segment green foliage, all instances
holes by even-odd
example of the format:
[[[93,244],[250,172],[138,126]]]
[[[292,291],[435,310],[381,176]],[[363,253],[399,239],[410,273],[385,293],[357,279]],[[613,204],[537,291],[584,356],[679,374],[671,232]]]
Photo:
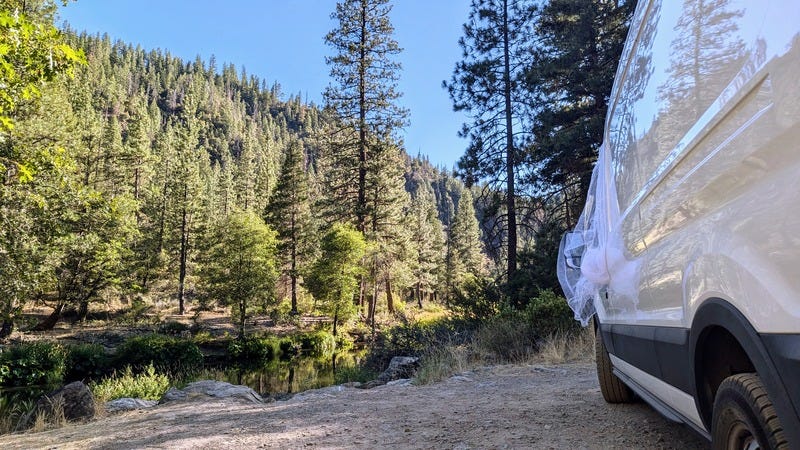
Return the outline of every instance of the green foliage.
[[[580,327],[578,322],[574,320],[574,314],[564,298],[555,294],[552,290],[542,290],[538,296],[530,300],[524,311],[525,320],[531,324],[536,331],[538,337],[543,338],[556,334],[569,333],[579,331]]]
[[[279,358],[281,354],[281,345],[282,341],[279,337],[269,336],[267,337],[248,337],[233,340],[229,343],[227,351],[229,360],[234,364],[245,367],[259,367],[269,362]]]
[[[299,346],[302,351],[311,356],[318,357],[330,357],[334,352],[337,347],[335,339],[333,335],[323,330],[313,332],[305,333],[295,336],[295,341],[299,343]]]
[[[354,312],[353,299],[358,287],[358,276],[364,271],[360,264],[366,249],[366,243],[361,233],[347,225],[335,224],[323,237],[320,245],[322,254],[312,268],[306,283],[309,290],[319,302],[322,310],[334,317],[334,334],[336,336],[337,322],[348,319]]]
[[[353,382],[360,382],[362,383],[376,379],[381,373],[370,369],[362,365],[357,364],[351,365],[337,366],[336,372],[334,374],[334,384],[341,384]]]
[[[493,359],[499,362],[520,362],[528,358],[538,350],[537,331],[533,325],[525,319],[524,315],[514,310],[507,310],[482,324],[476,332],[474,346],[477,352],[484,355],[484,359]]]
[[[380,372],[386,368],[392,357],[397,356],[422,356],[433,349],[447,345],[459,345],[468,343],[471,339],[476,325],[460,319],[438,319],[433,321],[415,322],[406,321],[381,332],[369,350],[364,364],[368,369]]]
[[[190,340],[187,340],[155,334],[151,334],[131,338],[127,340],[116,349],[114,366],[118,368],[129,366],[136,372],[144,370],[147,366],[152,365],[160,372],[165,372],[175,374],[185,374],[192,373],[200,369],[203,363],[203,356],[196,344]]]
[[[13,129],[15,111],[21,102],[29,101],[41,94],[41,87],[44,82],[51,81],[61,74],[70,74],[76,64],[85,63],[85,58],[82,51],[78,51],[63,42],[60,32],[52,25],[52,15],[33,12],[25,9],[25,2],[16,1],[5,1],[0,10],[0,86],[4,86],[0,94],[0,136]],[[17,163],[21,177],[24,173],[25,165]],[[7,168],[3,165],[6,161],[0,160],[0,171],[4,172]],[[53,2],[47,0],[46,5],[52,7]]]
[[[0,386],[9,387],[40,387],[45,390],[50,389],[59,384],[64,378],[67,357],[67,353],[63,346],[55,342],[47,341],[39,341],[35,342],[25,343],[12,346],[0,353]]]
[[[152,364],[144,368],[142,372],[135,374],[129,365],[120,373],[116,373],[109,377],[90,384],[90,388],[96,400],[101,402],[105,402],[120,398],[138,398],[148,400],[159,400],[168,389],[170,385],[169,379],[166,375],[157,373]]]
[[[301,142],[294,140],[289,143],[276,187],[271,196],[265,215],[265,220],[277,230],[279,241],[278,248],[281,253],[282,271],[291,279],[291,314],[297,314],[297,279],[307,266],[313,254],[312,236],[313,228],[309,199],[308,175],[305,170],[305,159]]]
[[[503,299],[502,293],[500,287],[491,279],[468,274],[463,277],[461,285],[457,286],[450,301],[450,307],[456,314],[469,320],[476,321],[484,320],[497,314],[500,310]]]
[[[246,318],[257,301],[263,304],[274,302],[274,287],[277,276],[276,269],[276,233],[255,214],[246,212],[237,212],[232,214],[217,227],[212,238],[213,244],[205,257],[201,272],[201,285],[205,296],[214,299],[223,305],[230,306],[239,326],[239,336],[244,338]]]
[[[81,381],[85,381],[91,379],[98,379],[106,374],[110,371],[111,359],[101,344],[78,344],[69,346],[67,348],[66,371],[64,377],[64,382]]]

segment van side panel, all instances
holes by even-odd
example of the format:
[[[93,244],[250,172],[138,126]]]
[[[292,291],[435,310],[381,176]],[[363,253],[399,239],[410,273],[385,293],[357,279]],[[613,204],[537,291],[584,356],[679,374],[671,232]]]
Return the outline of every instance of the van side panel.
[[[800,331],[800,277],[795,276],[800,263],[800,212],[795,207],[800,196],[800,38],[795,30],[800,20],[800,8],[785,2],[750,2],[730,0],[690,0],[679,2],[653,0],[639,30],[638,45],[631,50],[627,72],[612,104],[606,140],[613,161],[609,168],[615,184],[618,219],[618,249],[609,248],[607,257],[611,275],[608,299],[603,301],[604,321],[688,328],[694,311],[709,297],[722,297],[741,310],[759,332],[790,333]]]

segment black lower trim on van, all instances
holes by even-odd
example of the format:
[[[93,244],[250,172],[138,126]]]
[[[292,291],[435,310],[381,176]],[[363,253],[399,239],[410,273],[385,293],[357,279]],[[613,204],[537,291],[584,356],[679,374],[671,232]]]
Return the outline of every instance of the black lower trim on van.
[[[757,334],[740,312],[727,302],[720,300],[712,300],[703,305],[696,314],[692,329],[670,327],[618,324],[599,324],[602,337],[609,352],[617,357],[695,398],[699,412],[707,429],[710,429],[711,412],[713,399],[709,393],[697,394],[697,388],[706,375],[702,372],[704,361],[714,357],[699,352],[705,332],[719,326],[736,339],[752,365],[752,370],[758,372],[777,411],[789,442],[800,449],[800,334]]]

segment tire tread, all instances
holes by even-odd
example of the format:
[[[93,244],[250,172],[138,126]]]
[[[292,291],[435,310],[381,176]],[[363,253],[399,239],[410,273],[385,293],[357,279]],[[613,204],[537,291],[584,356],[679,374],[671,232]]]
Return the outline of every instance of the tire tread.
[[[720,385],[717,392],[714,409],[715,418],[712,433],[716,441],[722,440],[724,436],[718,436],[716,415],[722,414],[723,404],[730,396],[735,396],[745,401],[756,414],[756,418],[768,442],[766,444],[771,448],[782,450],[789,450],[789,445],[776,412],[758,375],[754,373],[740,373],[726,378]],[[725,448],[716,442],[714,448]]]
[[[628,386],[623,383],[613,372],[613,368],[598,327],[598,329],[595,334],[595,343],[596,365],[598,378],[602,395],[606,402],[611,403],[630,403],[635,400],[635,396]]]

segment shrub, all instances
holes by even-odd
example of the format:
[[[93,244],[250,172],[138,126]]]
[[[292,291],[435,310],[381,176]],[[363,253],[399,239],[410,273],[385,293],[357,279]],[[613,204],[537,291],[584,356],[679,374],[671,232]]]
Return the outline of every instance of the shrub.
[[[474,342],[474,348],[483,358],[497,362],[516,362],[525,360],[538,350],[536,328],[521,314],[512,310],[500,314],[483,324],[476,332]]]
[[[421,356],[431,349],[449,344],[460,345],[470,341],[474,331],[474,326],[472,322],[464,319],[438,319],[429,321],[413,322],[406,321],[379,334],[368,354],[365,363],[370,370],[383,371],[393,356]]]
[[[98,401],[104,402],[116,399],[129,397],[150,400],[159,400],[169,387],[169,380],[167,376],[162,374],[158,374],[153,365],[148,365],[142,373],[134,374],[130,366],[127,366],[121,374],[115,374],[96,383],[90,385],[93,394]]]
[[[59,384],[63,380],[66,360],[66,351],[59,343],[48,341],[25,343],[13,346],[0,354],[0,385],[10,387],[28,387],[39,386],[46,390]]]
[[[281,353],[281,341],[278,337],[249,337],[242,339],[232,340],[228,346],[228,357],[231,363],[248,367],[259,367],[278,358]]]
[[[279,348],[280,352],[279,355],[281,359],[287,360],[295,356],[299,353],[300,348],[300,344],[293,339],[288,337],[284,337],[279,339]]]
[[[373,370],[371,370],[363,365],[356,364],[354,365],[347,365],[339,366],[334,373],[334,384],[342,384],[352,382],[365,382],[376,379],[380,373]]]
[[[453,311],[462,317],[472,321],[479,321],[495,315],[499,312],[503,297],[500,287],[492,280],[488,278],[477,277],[471,274],[466,276],[461,285],[456,287],[449,305]]]
[[[456,373],[462,372],[468,369],[469,365],[469,350],[464,346],[452,346],[448,345],[440,348],[433,349],[425,354],[420,361],[420,366],[415,376],[414,383],[422,385],[440,381]]]
[[[91,379],[97,379],[108,374],[110,370],[111,358],[107,355],[103,346],[98,344],[78,344],[67,347],[67,357],[66,368],[64,379],[68,382]]]
[[[554,334],[577,332],[580,328],[579,323],[574,320],[572,311],[564,298],[555,294],[552,290],[542,290],[536,298],[531,299],[524,311],[524,318],[533,326],[539,338],[544,338]]]
[[[314,357],[330,357],[336,348],[336,343],[332,334],[325,331],[320,330],[313,332],[305,333],[298,336],[297,338],[301,350]]]
[[[160,372],[168,372],[174,374],[197,372],[203,365],[203,356],[194,341],[154,334],[129,338],[117,350],[114,367],[119,368],[130,366],[134,372],[143,371],[147,366],[152,365]]]
[[[186,324],[176,321],[168,321],[162,324],[161,324],[158,330],[158,333],[166,335],[175,336],[181,336],[185,332],[190,331],[190,326]]]

